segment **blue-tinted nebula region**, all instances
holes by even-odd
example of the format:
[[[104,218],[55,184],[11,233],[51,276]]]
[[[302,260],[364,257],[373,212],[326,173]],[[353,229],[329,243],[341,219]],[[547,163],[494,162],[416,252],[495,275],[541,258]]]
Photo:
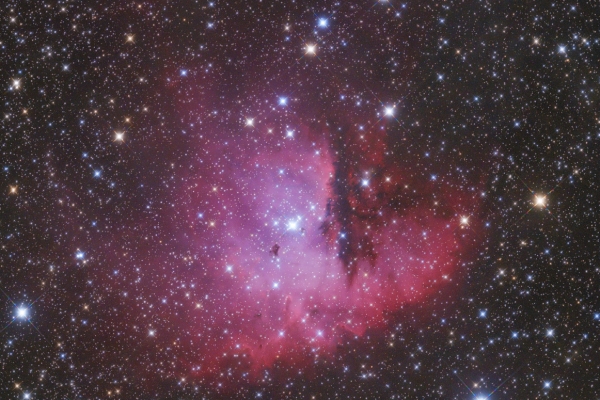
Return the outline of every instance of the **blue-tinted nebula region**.
[[[430,294],[451,283],[454,271],[461,266],[463,255],[477,239],[476,228],[469,225],[468,216],[477,211],[480,193],[472,187],[463,191],[451,182],[437,182],[428,175],[409,173],[409,165],[390,157],[386,121],[379,121],[377,129],[367,133],[353,126],[326,122],[309,126],[299,123],[293,130],[263,121],[261,125],[238,128],[229,133],[215,126],[219,141],[204,140],[199,149],[203,173],[191,174],[179,195],[185,202],[187,224],[181,226],[182,238],[197,255],[195,277],[202,282],[205,297],[198,311],[211,316],[193,329],[204,339],[196,360],[185,360],[189,365],[202,364],[197,370],[198,374],[218,373],[225,366],[251,376],[276,364],[308,365],[316,357],[330,356],[347,337],[357,337],[372,329],[385,329],[390,314],[406,304],[422,301]],[[226,148],[231,141],[242,151],[231,153]]]

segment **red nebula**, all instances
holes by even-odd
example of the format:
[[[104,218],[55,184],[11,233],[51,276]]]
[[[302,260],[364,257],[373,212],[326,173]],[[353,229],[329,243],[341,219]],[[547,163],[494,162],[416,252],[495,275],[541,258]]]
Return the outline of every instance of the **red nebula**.
[[[472,245],[460,237],[477,234],[460,229],[460,215],[477,213],[478,191],[467,191],[448,182],[432,182],[426,174],[417,174],[412,165],[390,154],[385,138],[372,133],[361,135],[349,128],[328,131],[326,127],[309,128],[300,125],[292,139],[285,139],[285,133],[267,135],[257,132],[230,138],[241,151],[233,153],[224,148],[224,138],[202,150],[208,157],[201,162],[210,169],[194,178],[186,189],[191,225],[187,237],[202,266],[197,275],[206,293],[201,311],[191,324],[204,344],[197,349],[196,360],[186,360],[188,365],[200,365],[195,374],[214,374],[226,367],[251,377],[275,365],[308,366],[316,354],[326,356],[334,353],[337,345],[347,335],[361,335],[368,329],[385,328],[389,315],[405,304],[419,301],[449,281],[461,260],[461,252]]]

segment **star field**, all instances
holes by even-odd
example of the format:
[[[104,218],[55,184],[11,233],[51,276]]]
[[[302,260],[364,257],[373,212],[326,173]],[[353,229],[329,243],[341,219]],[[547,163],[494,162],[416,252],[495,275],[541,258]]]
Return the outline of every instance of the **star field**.
[[[1,399],[589,399],[600,397],[600,330],[598,186],[600,71],[600,9],[589,2],[377,1],[372,2],[179,0],[175,1],[6,1],[0,7],[0,377]]]

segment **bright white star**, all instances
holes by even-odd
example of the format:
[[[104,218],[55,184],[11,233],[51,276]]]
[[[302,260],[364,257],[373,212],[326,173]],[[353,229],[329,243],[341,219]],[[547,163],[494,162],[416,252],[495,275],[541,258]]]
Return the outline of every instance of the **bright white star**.
[[[17,318],[22,319],[26,319],[28,315],[28,309],[25,307],[19,307],[18,309],[17,307],[16,314]]]
[[[313,44],[308,44],[306,47],[306,54],[309,55],[315,55],[316,53],[316,48],[317,46]]]

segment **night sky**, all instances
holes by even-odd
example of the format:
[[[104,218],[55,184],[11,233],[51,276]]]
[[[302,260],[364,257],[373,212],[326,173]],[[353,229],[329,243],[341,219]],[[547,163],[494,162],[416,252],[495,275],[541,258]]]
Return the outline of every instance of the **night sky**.
[[[421,1],[113,0],[4,0],[0,12],[0,399],[592,399],[600,397],[600,210],[598,186],[600,182],[600,8],[592,2],[500,1],[471,0]]]

